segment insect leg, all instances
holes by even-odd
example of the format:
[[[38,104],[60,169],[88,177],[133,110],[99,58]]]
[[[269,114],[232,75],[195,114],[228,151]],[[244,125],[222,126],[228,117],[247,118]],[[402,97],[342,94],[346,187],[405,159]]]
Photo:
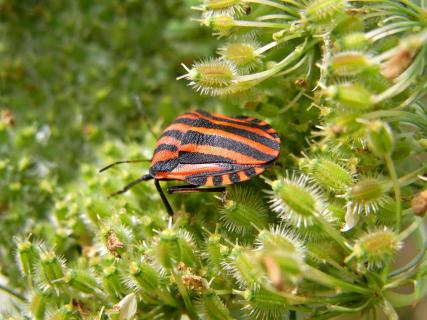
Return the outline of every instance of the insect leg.
[[[192,185],[183,185],[181,186],[173,186],[168,188],[168,193],[172,194],[177,193],[201,192],[222,192],[221,199],[222,204],[224,204],[226,199],[227,192],[226,187],[201,188],[200,186]]]
[[[151,175],[147,174],[143,176],[125,186],[124,188],[116,192],[110,194],[108,197],[112,197],[126,192],[127,191],[132,187],[137,184],[143,181],[145,181],[153,179],[153,178]]]
[[[201,186],[191,185],[183,185],[179,186],[174,186],[170,187],[167,189],[169,194],[180,193],[200,192],[223,192],[227,189],[224,187],[204,188],[199,187]]]
[[[173,216],[174,214],[173,210],[168,201],[160,185],[158,180],[155,180],[155,184],[156,188],[159,193],[162,200],[167,211],[170,216]]]

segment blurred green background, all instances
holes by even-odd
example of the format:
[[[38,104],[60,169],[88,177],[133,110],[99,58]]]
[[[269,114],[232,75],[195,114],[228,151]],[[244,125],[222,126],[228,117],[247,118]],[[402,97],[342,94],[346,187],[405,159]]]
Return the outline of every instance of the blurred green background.
[[[183,72],[180,62],[190,65],[194,59],[213,55],[219,42],[209,32],[190,20],[190,6],[199,2],[194,0],[108,0],[100,1],[78,0],[65,1],[45,0],[0,0],[0,256],[0,284],[14,281],[14,286],[24,286],[15,263],[15,237],[32,233],[49,237],[48,219],[52,219],[52,211],[57,209],[55,202],[71,184],[76,188],[85,181],[85,170],[90,170],[96,184],[96,169],[105,164],[106,159],[121,160],[114,150],[117,146],[133,145],[132,153],[127,158],[150,158],[155,138],[150,132],[152,127],[157,132],[179,114],[195,107],[213,110],[226,103],[228,112],[239,109],[238,103],[199,96],[182,81],[175,81]],[[426,312],[418,307],[416,319],[426,319]],[[105,196],[105,188],[93,188],[100,198]],[[141,102],[140,108],[133,100],[136,96]],[[402,319],[410,319],[410,315],[403,312]],[[8,306],[1,304],[0,311]],[[145,165],[140,174],[144,174]]]

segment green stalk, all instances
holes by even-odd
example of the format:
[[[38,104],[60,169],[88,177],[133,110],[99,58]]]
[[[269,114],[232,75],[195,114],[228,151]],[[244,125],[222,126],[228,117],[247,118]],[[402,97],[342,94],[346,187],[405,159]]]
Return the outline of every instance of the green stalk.
[[[401,195],[399,181],[396,172],[395,167],[390,155],[386,155],[384,158],[393,184],[394,194],[395,194],[396,208],[396,222],[395,226],[396,232],[400,232],[401,220]]]
[[[267,6],[276,8],[289,13],[295,16],[299,16],[298,15],[297,11],[287,6],[279,4],[273,1],[265,0],[244,0],[244,2],[248,3],[252,3],[259,4]]]
[[[360,293],[360,294],[367,295],[372,292],[367,288],[349,283],[331,276],[317,269],[307,265],[307,270],[302,274],[305,278],[332,288],[338,288],[344,291]]]
[[[402,241],[404,240],[411,235],[414,231],[418,229],[420,225],[424,222],[424,219],[420,217],[415,217],[415,221],[409,226],[399,234],[399,240]]]
[[[171,272],[176,283],[178,288],[178,290],[182,297],[187,311],[190,318],[195,320],[199,319],[193,305],[189,295],[186,288],[183,283],[182,280],[181,276],[173,270]]]
[[[21,301],[25,302],[26,300],[26,298],[22,295],[16,292],[12,289],[1,284],[0,285],[0,290],[5,292]]]

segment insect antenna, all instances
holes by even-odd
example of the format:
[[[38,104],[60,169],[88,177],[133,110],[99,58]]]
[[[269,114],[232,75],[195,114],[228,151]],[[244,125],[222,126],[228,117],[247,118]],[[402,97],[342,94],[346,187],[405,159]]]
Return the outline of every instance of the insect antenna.
[[[128,184],[122,189],[116,192],[112,193],[108,195],[109,198],[126,192],[127,191],[135,185],[143,181],[145,181],[153,179],[153,177],[149,174],[147,174],[143,176],[132,182]]]
[[[147,162],[152,161],[148,159],[140,159],[138,160],[130,160],[118,161],[110,164],[103,168],[99,170],[99,173],[103,172],[109,169],[114,166],[119,165],[117,164],[130,163]]]

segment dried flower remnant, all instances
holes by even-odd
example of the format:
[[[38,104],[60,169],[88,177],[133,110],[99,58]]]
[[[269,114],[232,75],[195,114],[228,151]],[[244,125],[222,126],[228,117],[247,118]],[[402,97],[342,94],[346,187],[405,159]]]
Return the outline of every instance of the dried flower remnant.
[[[421,191],[414,196],[411,201],[411,207],[414,214],[418,216],[424,216],[427,211],[427,189],[422,191]]]

